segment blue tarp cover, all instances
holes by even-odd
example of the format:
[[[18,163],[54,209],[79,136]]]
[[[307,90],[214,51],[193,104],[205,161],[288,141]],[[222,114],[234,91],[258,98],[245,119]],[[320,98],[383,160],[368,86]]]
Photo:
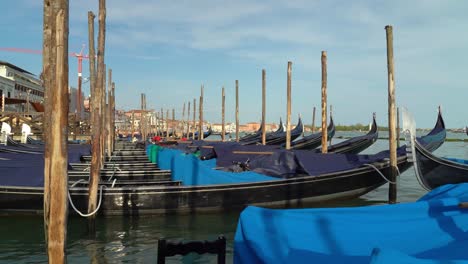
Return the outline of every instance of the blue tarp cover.
[[[375,248],[372,253],[370,264],[468,264],[468,260],[450,260],[430,259],[426,259],[416,258],[395,250],[389,249],[385,249]]]
[[[278,180],[278,178],[271,177],[253,172],[232,173],[223,171],[215,170],[216,164],[216,159],[207,160],[203,161],[191,154],[186,154],[180,150],[164,148],[159,151],[157,158],[158,165],[161,169],[172,170],[172,180],[182,181],[184,185],[202,185],[225,184],[231,184],[249,182],[253,182]]]
[[[370,263],[372,251],[376,248],[399,251],[405,257],[443,261],[468,259],[468,210],[459,208],[458,204],[463,201],[468,201],[468,184],[461,184],[457,186],[442,186],[426,196],[419,202],[348,208],[299,209],[267,209],[249,206],[241,213],[236,232],[234,246],[234,263],[346,263]],[[392,263],[406,263],[394,258]]]
[[[38,150],[34,150],[37,154],[5,152],[1,150],[21,150],[16,147],[0,147],[0,186],[16,186],[39,187],[43,187],[44,183],[44,164],[43,147],[38,148]],[[82,155],[90,155],[90,145],[68,145],[68,162],[71,163],[79,162]],[[30,151],[26,149],[20,149],[23,150]]]

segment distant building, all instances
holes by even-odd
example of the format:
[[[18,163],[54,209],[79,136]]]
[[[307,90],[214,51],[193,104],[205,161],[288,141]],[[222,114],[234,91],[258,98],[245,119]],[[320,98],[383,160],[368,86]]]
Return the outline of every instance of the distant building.
[[[10,104],[5,106],[5,111],[24,111],[26,102],[29,100],[31,103],[30,111],[38,111],[44,108],[39,104],[42,104],[44,99],[44,89],[40,80],[31,73],[19,67],[7,62],[0,61],[0,95],[4,96]]]
[[[77,106],[78,100],[78,89],[73,87],[69,87],[69,113],[77,113],[78,105]],[[85,110],[85,106],[83,102],[82,101],[81,107],[81,111],[82,115]],[[82,92],[81,96],[82,100],[84,98],[84,94]]]

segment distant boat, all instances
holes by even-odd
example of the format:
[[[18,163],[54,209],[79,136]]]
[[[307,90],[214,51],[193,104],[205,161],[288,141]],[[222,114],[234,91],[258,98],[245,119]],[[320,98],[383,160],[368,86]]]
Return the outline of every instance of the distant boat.
[[[322,132],[318,132],[301,138],[291,143],[291,149],[313,149],[321,145]],[[335,127],[334,122],[332,116],[330,116],[330,122],[327,128],[327,139],[328,141],[334,136],[335,132]]]

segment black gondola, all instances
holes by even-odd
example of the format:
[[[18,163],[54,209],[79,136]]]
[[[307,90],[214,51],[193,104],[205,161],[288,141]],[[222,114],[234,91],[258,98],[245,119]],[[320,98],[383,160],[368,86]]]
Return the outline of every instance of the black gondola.
[[[280,145],[286,142],[286,132],[284,131],[279,131],[271,133],[270,133],[266,135],[266,145]],[[300,136],[303,132],[303,128],[302,119],[301,120],[300,116],[297,124],[295,128],[290,131],[291,138],[291,142],[292,141]],[[260,144],[261,142],[261,135],[259,138],[255,138],[249,141],[245,141],[240,144],[244,145],[251,145]],[[281,125],[280,128],[281,130]]]
[[[435,156],[430,152],[416,140],[412,141],[412,146],[414,146],[414,152],[412,151],[412,156],[411,160],[414,164],[415,173],[420,183],[425,189],[430,190],[446,184],[455,184],[464,182],[468,182],[468,160],[443,158]]]
[[[313,149],[321,145],[322,135],[321,131],[320,133],[315,133],[304,137],[292,142],[291,143],[291,149]],[[332,116],[330,116],[330,122],[327,128],[327,135],[328,141],[334,136],[335,132],[335,127],[334,122]]]
[[[371,146],[378,138],[378,126],[377,126],[375,114],[373,114],[373,118],[372,125],[370,129],[366,135],[351,138],[342,142],[328,146],[328,153],[352,153],[357,154]]]
[[[423,188],[430,190],[446,184],[455,184],[464,182],[468,182],[468,160],[438,157],[431,153],[433,149],[429,148],[425,141],[417,138],[415,138],[415,125],[412,116],[405,110],[403,117],[406,119],[404,129],[408,134],[407,141],[409,142],[407,150],[410,162],[413,162],[416,176],[419,182]]]
[[[206,132],[205,130],[203,133],[203,137],[204,139],[211,135],[213,132],[211,125]],[[187,137],[187,133],[184,133],[183,136],[187,138],[193,138],[193,134],[194,133],[190,132]],[[195,132],[194,140],[199,140],[198,133],[198,131]]]
[[[263,127],[263,123],[261,123],[260,128],[255,132],[251,134],[249,134],[239,139],[239,142],[244,143],[244,142],[261,141]],[[269,135],[273,135],[278,134],[284,132],[284,128],[281,117],[280,120],[280,122],[277,130],[272,132],[266,133],[267,137]]]

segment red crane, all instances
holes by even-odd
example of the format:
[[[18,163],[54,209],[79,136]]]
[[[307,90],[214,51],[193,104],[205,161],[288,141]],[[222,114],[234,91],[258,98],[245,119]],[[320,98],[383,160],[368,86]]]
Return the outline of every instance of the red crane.
[[[82,75],[82,63],[83,59],[89,59],[89,55],[83,55],[83,51],[85,47],[85,44],[83,44],[80,53],[70,53],[69,56],[72,57],[76,57],[78,60],[78,93],[76,101],[77,105],[77,112],[80,119],[81,119],[81,105],[83,102],[81,97]],[[7,47],[0,47],[0,51],[13,52],[21,53],[38,54],[42,54],[42,50],[34,50],[21,48]]]

